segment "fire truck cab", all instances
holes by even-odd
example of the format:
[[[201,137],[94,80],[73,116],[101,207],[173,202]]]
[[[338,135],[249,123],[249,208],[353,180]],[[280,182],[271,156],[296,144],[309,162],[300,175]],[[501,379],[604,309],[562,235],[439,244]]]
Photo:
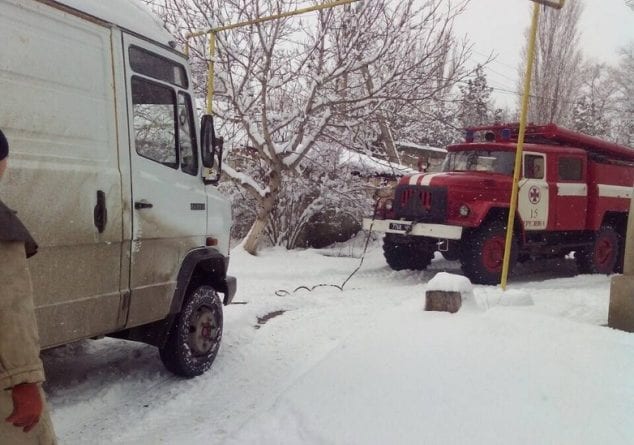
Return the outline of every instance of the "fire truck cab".
[[[497,284],[500,278],[519,127],[515,124],[467,128],[465,142],[450,146],[441,172],[417,174],[401,178],[392,198],[377,200],[373,217],[364,218],[364,228],[385,233],[383,249],[385,258],[392,269],[426,269],[437,250],[448,259],[460,261],[464,274],[477,284]],[[515,217],[511,267],[519,260],[544,257],[562,257],[573,251],[580,273],[609,273],[621,271],[627,218],[634,179],[634,150],[553,125],[528,125],[522,157],[517,210]]]

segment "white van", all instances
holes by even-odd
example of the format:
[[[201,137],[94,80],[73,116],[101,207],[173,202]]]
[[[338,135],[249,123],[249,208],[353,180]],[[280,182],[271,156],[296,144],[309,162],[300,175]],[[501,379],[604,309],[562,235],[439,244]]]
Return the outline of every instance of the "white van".
[[[222,335],[222,303],[229,305],[236,291],[236,279],[227,275],[231,218],[230,204],[215,188],[220,172],[223,140],[215,138],[210,115],[197,122],[190,70],[183,54],[175,49],[170,35],[136,0],[0,0],[0,126],[11,144],[10,166],[0,187],[0,198],[17,213],[39,244],[39,253],[30,260],[40,337],[44,349],[87,338],[109,335],[156,345],[167,368],[182,376],[196,376],[208,369],[216,356]]]

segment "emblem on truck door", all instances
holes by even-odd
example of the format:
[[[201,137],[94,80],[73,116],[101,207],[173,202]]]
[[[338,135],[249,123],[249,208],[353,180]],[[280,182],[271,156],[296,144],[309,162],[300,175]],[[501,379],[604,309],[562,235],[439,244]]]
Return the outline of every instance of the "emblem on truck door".
[[[529,196],[529,200],[532,204],[536,204],[540,202],[541,197],[540,190],[539,188],[535,186],[531,186],[528,192]]]
[[[205,204],[203,203],[190,203],[190,209],[193,210],[205,210]]]

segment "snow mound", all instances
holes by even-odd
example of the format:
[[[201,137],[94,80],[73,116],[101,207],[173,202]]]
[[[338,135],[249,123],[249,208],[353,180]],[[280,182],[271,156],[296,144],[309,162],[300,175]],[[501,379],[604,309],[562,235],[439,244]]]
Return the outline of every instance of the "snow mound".
[[[521,290],[508,290],[502,294],[502,297],[499,303],[500,306],[531,306],[535,304],[530,294],[525,291]]]
[[[458,292],[465,294],[472,293],[473,289],[473,286],[469,279],[463,276],[444,272],[438,272],[427,284],[427,290],[435,291]]]
[[[509,307],[522,306],[534,306],[534,301],[531,295],[527,291],[520,289],[509,289],[505,291],[499,288],[494,289],[486,289],[486,291],[479,289],[475,296],[476,301],[479,306],[485,309],[491,308],[495,306]]]

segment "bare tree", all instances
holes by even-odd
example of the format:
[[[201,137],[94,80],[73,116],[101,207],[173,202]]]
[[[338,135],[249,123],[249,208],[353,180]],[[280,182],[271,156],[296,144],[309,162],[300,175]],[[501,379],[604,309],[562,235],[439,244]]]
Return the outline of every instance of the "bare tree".
[[[438,79],[449,85],[461,74],[468,51],[451,37],[453,17],[463,9],[465,1],[451,2],[440,0],[374,0],[347,12],[342,8],[326,10],[311,16],[257,24],[217,34],[218,49],[216,60],[218,95],[214,111],[227,126],[234,126],[234,144],[251,147],[265,171],[256,178],[226,165],[224,171],[245,190],[258,204],[257,215],[243,246],[253,254],[284,188],[284,180],[301,176],[311,152],[319,140],[329,142],[337,132],[350,131],[370,121],[378,122],[377,117],[397,100],[419,102],[430,99],[439,90]],[[188,31],[240,21],[294,9],[298,2],[287,0],[144,0],[154,6],[169,27],[182,36]],[[205,66],[206,50],[204,38],[194,44],[194,65],[201,68]],[[438,73],[446,68],[449,58],[453,64],[450,72]],[[455,43],[453,57],[447,55],[451,43]]]
[[[634,41],[620,50],[621,59],[616,66],[608,66],[604,64],[587,64],[582,71],[582,78],[575,102],[573,113],[573,128],[588,134],[604,137],[618,143],[630,146],[634,144],[634,89],[631,80],[634,75]]]
[[[572,114],[572,128],[589,135],[611,138],[611,115],[616,106],[616,102],[618,91],[617,85],[610,73],[609,68],[604,64],[588,63],[582,69],[580,86],[577,92]]]
[[[481,65],[477,65],[473,80],[469,79],[465,84],[460,86],[461,96],[461,100],[458,106],[458,114],[461,124],[465,127],[477,125],[484,125],[494,120],[494,111],[492,101],[490,96],[493,89],[488,86],[487,78]]]
[[[613,123],[613,139],[617,142],[634,147],[634,86],[632,80],[634,77],[634,42],[628,42],[630,43],[620,50],[621,59],[618,65],[610,70],[611,78],[617,89],[615,101],[615,108],[612,121]]]
[[[565,125],[570,124],[576,89],[579,83],[582,60],[579,39],[579,21],[584,3],[580,0],[566,2],[565,6],[560,10],[545,7],[540,15],[532,79],[530,103],[528,117],[529,121],[536,122],[554,122]],[[525,64],[519,68],[523,80],[525,73]],[[525,47],[523,53],[525,57],[528,49]],[[517,90],[522,91],[521,85]]]

